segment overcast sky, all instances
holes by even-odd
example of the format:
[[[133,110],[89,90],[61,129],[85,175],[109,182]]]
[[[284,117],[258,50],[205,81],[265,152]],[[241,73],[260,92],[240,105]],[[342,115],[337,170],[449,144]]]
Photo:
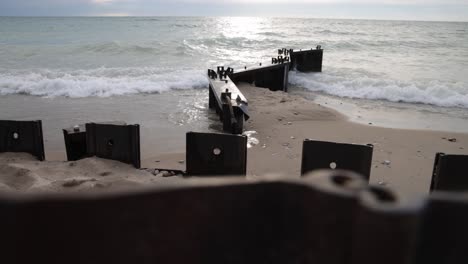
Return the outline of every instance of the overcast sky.
[[[270,16],[333,18],[354,18],[377,19],[455,21],[468,21],[468,0],[337,0],[228,0],[222,1],[206,0],[66,0],[0,0],[0,16],[109,16],[118,15],[141,16]]]

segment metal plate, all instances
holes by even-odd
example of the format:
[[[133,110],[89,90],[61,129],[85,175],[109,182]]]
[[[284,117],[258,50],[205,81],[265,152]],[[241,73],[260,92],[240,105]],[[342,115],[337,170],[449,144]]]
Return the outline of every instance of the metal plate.
[[[433,172],[430,189],[432,191],[468,191],[468,170],[465,168],[468,163],[468,155],[447,155],[443,153],[437,153],[435,159]]]
[[[41,161],[45,160],[44,146],[42,129],[42,125],[41,121],[12,121],[0,120],[0,152],[23,152],[28,153],[35,156],[39,160]]]
[[[243,70],[237,71],[230,75],[231,79],[236,83],[241,82],[254,83],[258,87],[268,88],[273,91],[282,91],[287,92],[288,88],[288,76],[290,64],[288,61],[288,63],[268,65],[264,66],[253,67]]]
[[[421,224],[419,240],[420,242],[417,253],[417,259],[414,263],[420,264],[431,263],[440,263],[449,264],[468,263],[468,230],[467,226],[468,220],[468,200],[466,194],[450,193],[433,193],[428,199],[425,212],[421,217]]]
[[[468,199],[466,194],[437,192],[419,202],[411,199],[403,199],[387,191],[368,186],[360,177],[345,171],[325,171],[312,173],[308,178],[273,180],[265,177],[261,180],[247,181],[243,179],[198,179],[125,192],[106,193],[86,192],[75,194],[56,193],[52,194],[12,194],[0,193],[0,214],[2,263],[61,263],[73,264],[84,263],[174,263],[195,264],[242,263],[247,264],[270,263],[274,264],[313,263],[387,264],[468,263],[467,247],[468,243]]]
[[[291,68],[303,72],[322,72],[323,50],[321,49],[316,49],[314,50],[295,51],[291,53],[291,64],[292,64]]]
[[[136,168],[140,168],[141,161],[140,160],[140,144],[139,125],[124,125],[106,124],[86,123],[86,139],[88,155],[108,159],[115,160],[131,164]]]
[[[66,150],[67,158],[68,161],[74,161],[88,157],[87,156],[86,133],[85,125],[80,125],[78,131],[73,128],[63,129],[63,132]]]
[[[322,169],[338,169],[349,170],[363,175],[369,181],[372,162],[373,149],[373,145],[369,144],[367,145],[363,145],[340,143],[320,141],[316,141],[307,139],[303,143],[301,173],[303,175],[313,170]]]
[[[416,252],[420,223],[420,217],[424,208],[424,204],[422,201],[407,203],[402,202],[396,193],[384,187],[369,186],[366,190],[361,191],[359,195],[359,206],[354,213],[353,226],[353,237],[351,245],[352,251],[350,264],[375,264],[377,259],[379,264],[408,264],[413,263]],[[384,245],[381,241],[385,241]]]
[[[247,153],[247,136],[211,133],[200,133],[190,132],[186,134],[186,151],[187,173],[189,175],[209,176],[214,175],[246,175]]]

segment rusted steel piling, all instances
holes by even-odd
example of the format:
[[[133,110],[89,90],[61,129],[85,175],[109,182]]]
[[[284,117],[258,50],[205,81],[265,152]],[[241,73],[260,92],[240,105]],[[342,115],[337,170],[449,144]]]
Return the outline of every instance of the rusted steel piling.
[[[468,234],[466,226],[468,198],[466,194],[437,194],[425,199],[408,203],[389,190],[370,186],[360,177],[347,171],[316,171],[304,179],[282,180],[267,177],[260,181],[247,181],[241,178],[189,180],[135,192],[38,195],[0,195],[0,225],[3,229],[0,241],[3,262],[19,264],[28,263],[92,263],[179,263],[184,264],[209,263],[262,263],[285,264],[302,263],[306,264],[325,263],[343,264],[366,263],[402,263],[406,264],[433,263],[468,263],[468,254],[466,250]]]
[[[291,59],[291,69],[296,70],[302,72],[322,72],[323,50],[320,45],[315,48],[317,49],[304,50],[294,51],[293,49],[289,50],[289,54]]]
[[[267,65],[261,65],[247,68],[247,67],[239,71],[234,72],[229,75],[235,83],[241,82],[245,82],[253,84],[257,87],[268,88],[273,91],[282,91],[287,92],[288,88],[288,78],[290,63],[284,60],[282,63]]]
[[[45,160],[44,142],[43,138],[42,121],[38,120],[34,121],[24,121],[4,120],[0,120],[0,152],[23,152],[31,154],[41,161]]]
[[[240,91],[228,75],[233,72],[232,68],[223,69],[225,67],[218,67],[216,71],[212,70],[208,70],[209,84],[209,109],[215,109],[220,118],[223,123],[223,131],[235,134],[242,134],[244,122],[249,119],[248,106],[248,102],[244,95]]]

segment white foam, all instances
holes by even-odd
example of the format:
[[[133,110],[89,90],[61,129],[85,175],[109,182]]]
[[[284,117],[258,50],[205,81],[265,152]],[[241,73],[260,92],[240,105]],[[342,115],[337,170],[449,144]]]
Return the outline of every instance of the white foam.
[[[23,94],[48,97],[55,97],[60,96],[76,98],[93,96],[106,97],[116,95],[120,95],[144,93],[159,93],[175,89],[187,89],[207,87],[207,79],[203,71],[193,70],[175,70],[144,67],[142,68],[102,68],[87,70],[76,70],[72,71],[58,70],[0,71],[0,95],[19,94]]]
[[[321,73],[305,73],[291,72],[289,78],[291,84],[305,88],[311,91],[323,92],[327,94],[341,97],[385,100],[393,102],[402,102],[427,104],[446,107],[455,107],[468,108],[468,84],[461,82],[444,82],[436,80],[420,81],[413,81],[409,82],[393,80],[382,76],[367,74],[363,71],[351,73],[350,72],[329,71]]]
[[[255,131],[244,131],[243,134],[244,135],[248,137],[247,144],[247,148],[252,148],[252,147],[257,145],[261,142],[256,138],[252,136],[259,134]]]

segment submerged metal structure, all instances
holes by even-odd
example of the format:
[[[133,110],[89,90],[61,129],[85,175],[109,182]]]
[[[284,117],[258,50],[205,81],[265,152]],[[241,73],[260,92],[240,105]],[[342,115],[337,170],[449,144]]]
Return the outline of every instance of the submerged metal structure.
[[[296,70],[302,72],[322,72],[323,50],[319,44],[315,49],[305,50],[299,50],[299,51],[291,49],[288,54],[289,54],[291,61],[291,69]]]
[[[224,69],[224,67],[218,67],[216,71],[212,70],[208,70],[209,84],[209,109],[215,109],[220,118],[223,123],[223,130],[226,132],[236,134],[241,134],[243,130],[244,121],[248,120],[250,117],[248,110],[248,102],[244,95],[240,91],[229,76],[234,70],[231,68]]]
[[[271,63],[263,64],[261,63],[257,66],[249,67],[245,66],[244,69],[235,71],[230,67],[218,66],[216,70],[208,69],[209,89],[209,108],[214,108],[219,115],[223,123],[223,131],[235,134],[241,134],[243,130],[243,122],[249,118],[247,100],[237,88],[236,83],[245,82],[261,88],[267,88],[273,91],[288,92],[288,78],[290,70],[296,70],[304,72],[322,72],[323,49],[319,46],[315,49],[295,51],[292,49],[278,49],[278,56],[271,59]]]
[[[288,92],[288,76],[290,67],[290,63],[287,61],[282,61],[281,63],[277,63],[269,65],[262,65],[246,68],[239,71],[234,72],[229,75],[232,80],[236,83],[243,82],[254,84],[256,87],[267,88],[273,91],[281,91]]]

